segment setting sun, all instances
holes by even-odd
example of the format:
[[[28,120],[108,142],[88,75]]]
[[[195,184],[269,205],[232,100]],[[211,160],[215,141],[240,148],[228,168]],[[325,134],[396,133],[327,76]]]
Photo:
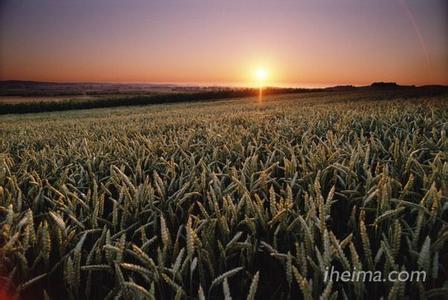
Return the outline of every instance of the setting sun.
[[[258,69],[255,74],[258,81],[266,81],[268,77],[268,72],[264,69]]]

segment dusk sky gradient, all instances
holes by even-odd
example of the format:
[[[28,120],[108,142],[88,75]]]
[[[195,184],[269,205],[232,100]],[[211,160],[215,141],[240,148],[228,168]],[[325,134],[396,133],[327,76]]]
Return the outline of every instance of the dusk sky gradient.
[[[0,0],[0,80],[31,80],[65,82],[142,82],[253,85],[254,71],[261,66],[269,71],[270,85],[293,86],[324,86],[340,84],[364,85],[376,81],[393,81],[403,84],[448,84],[448,0],[308,0],[229,0],[225,1],[207,0],[148,0],[78,0],[74,1],[48,0]]]

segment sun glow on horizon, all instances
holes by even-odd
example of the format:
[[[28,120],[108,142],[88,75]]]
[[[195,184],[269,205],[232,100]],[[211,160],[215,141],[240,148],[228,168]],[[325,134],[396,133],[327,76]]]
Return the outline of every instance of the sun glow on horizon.
[[[269,75],[265,68],[260,68],[256,70],[255,75],[258,81],[260,82],[264,82],[268,79],[268,75]]]

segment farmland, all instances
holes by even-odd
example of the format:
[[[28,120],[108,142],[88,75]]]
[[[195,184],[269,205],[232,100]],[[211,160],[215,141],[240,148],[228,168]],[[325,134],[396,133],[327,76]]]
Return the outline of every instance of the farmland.
[[[426,299],[447,294],[448,228],[448,95],[405,97],[363,93],[329,93],[324,92],[268,96],[261,102],[252,97],[209,102],[94,109],[20,115],[0,116],[0,288],[25,298],[92,299],[121,297],[127,299],[250,299],[377,298],[383,296],[395,299],[412,294]],[[425,282],[325,282],[324,273],[328,266],[341,271],[362,270],[389,273],[393,271],[426,271]]]

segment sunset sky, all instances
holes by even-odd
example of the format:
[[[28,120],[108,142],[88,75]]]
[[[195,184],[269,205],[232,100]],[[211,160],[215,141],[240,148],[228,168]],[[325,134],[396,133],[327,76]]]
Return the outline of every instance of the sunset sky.
[[[129,0],[79,0],[73,1],[51,0],[0,0],[0,80],[10,79],[67,82],[143,82],[245,85],[252,85],[256,79],[254,75],[260,67],[267,71],[269,85],[294,86],[324,86],[340,84],[364,85],[376,81],[395,81],[402,84],[448,84],[448,1],[444,0],[255,0],[155,0],[149,1]]]

